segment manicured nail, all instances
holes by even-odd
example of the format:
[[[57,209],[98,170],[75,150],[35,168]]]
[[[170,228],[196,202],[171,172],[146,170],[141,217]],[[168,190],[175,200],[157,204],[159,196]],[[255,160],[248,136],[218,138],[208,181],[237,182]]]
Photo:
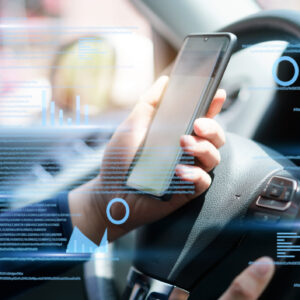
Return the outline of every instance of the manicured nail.
[[[273,268],[273,261],[271,258],[267,257],[262,257],[254,262],[251,269],[254,275],[255,275],[258,277],[265,277]]]

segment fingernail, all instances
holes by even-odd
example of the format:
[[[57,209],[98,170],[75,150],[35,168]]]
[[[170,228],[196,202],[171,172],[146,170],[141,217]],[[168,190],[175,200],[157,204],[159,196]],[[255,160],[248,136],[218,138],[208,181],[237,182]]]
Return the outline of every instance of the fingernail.
[[[262,257],[254,262],[252,266],[252,272],[258,277],[265,277],[273,268],[273,261],[271,258],[267,257]]]
[[[186,179],[194,179],[195,177],[195,171],[194,169],[184,165],[179,165],[176,167],[176,171],[177,175],[182,177]]]
[[[191,138],[190,136],[185,135],[181,137],[181,141],[184,145],[183,149],[184,151],[185,152],[191,155],[193,155],[194,151],[194,147],[190,145],[192,143]]]
[[[181,142],[184,144],[189,144],[190,142],[190,137],[188,135],[185,135],[181,136]]]

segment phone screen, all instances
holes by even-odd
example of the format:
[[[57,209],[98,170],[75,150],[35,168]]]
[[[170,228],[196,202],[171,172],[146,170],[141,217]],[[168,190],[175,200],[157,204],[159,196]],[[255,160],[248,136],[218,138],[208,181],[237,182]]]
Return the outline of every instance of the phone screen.
[[[230,41],[228,37],[224,36],[211,36],[207,37],[199,36],[191,36],[185,40],[176,60],[174,67],[171,74],[168,86],[153,119],[145,140],[143,145],[138,152],[127,179],[127,185],[136,189],[158,196],[164,195],[167,191],[174,176],[175,167],[182,154],[182,150],[179,143],[180,137],[184,134],[191,134],[194,118],[206,114],[206,109],[201,109],[201,105],[204,106],[205,95],[213,82],[215,73],[218,64],[221,60],[227,48]],[[176,189],[172,191],[176,194]]]

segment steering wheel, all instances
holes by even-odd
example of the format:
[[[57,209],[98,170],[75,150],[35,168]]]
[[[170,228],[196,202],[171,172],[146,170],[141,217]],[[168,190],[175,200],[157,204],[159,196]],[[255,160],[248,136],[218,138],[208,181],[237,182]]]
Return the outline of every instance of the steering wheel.
[[[227,133],[226,145],[221,148],[222,161],[211,173],[213,181],[208,191],[165,219],[141,228],[137,231],[135,260],[129,275],[127,288],[124,295],[124,299],[144,299],[168,299],[176,287],[188,291],[191,299],[215,299],[220,296],[236,275],[252,261],[262,255],[271,255],[276,261],[280,260],[276,255],[276,232],[294,230],[293,225],[299,210],[299,198],[298,180],[300,174],[294,164],[275,151],[252,140]],[[294,42],[300,40],[300,13],[292,11],[266,11],[253,15],[219,30],[234,33],[238,38],[237,51],[241,50],[243,45],[275,40]],[[272,286],[280,300],[280,291]],[[280,281],[279,288],[284,291],[284,284]],[[268,297],[270,290],[269,288],[264,295]]]

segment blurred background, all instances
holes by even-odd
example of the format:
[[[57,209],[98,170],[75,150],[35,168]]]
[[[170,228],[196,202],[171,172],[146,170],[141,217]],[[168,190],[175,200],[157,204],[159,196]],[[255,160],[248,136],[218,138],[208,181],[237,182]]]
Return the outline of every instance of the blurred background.
[[[49,112],[51,100],[56,105],[55,119],[59,119],[58,110],[63,109],[65,121],[75,111],[76,103],[76,96],[80,96],[81,106],[88,105],[91,117],[96,116],[108,110],[130,108],[137,100],[141,92],[145,90],[153,81],[153,48],[150,27],[148,23],[128,1],[120,0],[109,1],[51,0],[0,0],[0,81],[0,125],[22,125],[38,123],[41,117],[41,101],[43,92],[46,99],[46,107]]]
[[[125,0],[100,1],[88,0],[0,0],[0,9],[0,125],[22,126],[32,124],[40,124],[42,109],[42,98],[45,98],[44,108],[49,115],[51,102],[55,102],[54,115],[54,122],[60,122],[59,109],[63,110],[63,123],[70,123],[76,110],[76,96],[80,97],[80,107],[88,106],[85,112],[82,107],[80,114],[89,113],[90,119],[97,120],[98,116],[109,111],[130,109],[145,89],[150,86],[154,78],[153,40],[158,41],[145,17],[141,15],[129,1]],[[257,4],[264,9],[300,9],[300,3],[296,0],[257,0]],[[168,51],[169,60],[173,59],[175,54]]]
[[[76,96],[80,97],[80,107],[88,105],[88,113],[93,120],[106,111],[130,109],[145,89],[150,86],[154,78],[153,40],[157,40],[148,22],[128,0],[99,1],[89,0],[0,0],[0,125],[20,126],[40,123],[43,108],[41,102],[43,96],[45,100],[44,107],[49,115],[51,102],[55,102],[54,122],[59,122],[59,110],[62,109],[64,114],[62,123],[71,122],[71,116],[76,112]],[[258,0],[257,3],[264,9],[300,9],[300,3],[296,0]],[[168,51],[169,60],[173,59],[175,54]],[[84,114],[83,108],[80,114]]]

